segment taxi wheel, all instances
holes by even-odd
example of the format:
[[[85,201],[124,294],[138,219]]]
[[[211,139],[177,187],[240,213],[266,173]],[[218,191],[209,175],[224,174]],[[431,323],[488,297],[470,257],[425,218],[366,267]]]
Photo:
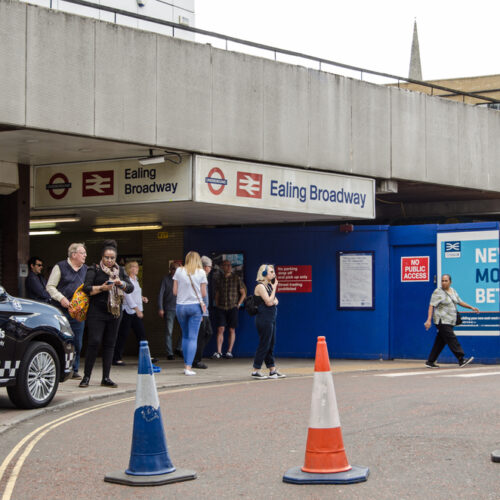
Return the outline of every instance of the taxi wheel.
[[[7,387],[8,394],[10,399],[15,406],[28,409],[39,408],[48,405],[53,398],[57,390],[59,382],[60,370],[59,359],[56,352],[53,347],[44,342],[32,342],[28,346],[21,362],[16,385]]]

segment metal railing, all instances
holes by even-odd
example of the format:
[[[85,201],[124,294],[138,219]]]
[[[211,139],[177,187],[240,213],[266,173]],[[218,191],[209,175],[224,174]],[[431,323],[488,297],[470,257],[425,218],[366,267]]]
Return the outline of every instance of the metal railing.
[[[66,2],[114,14],[115,24],[118,16],[125,16],[139,20],[172,28],[172,33],[175,38],[175,31],[178,30],[221,40],[225,42],[225,49],[228,50],[228,42],[268,52],[274,56],[274,60],[278,61],[278,54],[315,63],[319,71],[327,71],[327,66],[353,71],[353,76],[359,73],[359,79],[363,80],[366,75],[396,82],[399,87],[402,82],[430,90],[429,94],[443,97],[460,96],[464,102],[468,97],[476,104],[500,103],[500,100],[473,92],[467,92],[423,81],[416,80],[399,76],[358,67],[294,51],[279,48],[242,39],[165,20],[155,18],[82,0],[64,0]],[[435,91],[443,92],[447,94],[434,93]],[[410,90],[417,90],[406,85]]]

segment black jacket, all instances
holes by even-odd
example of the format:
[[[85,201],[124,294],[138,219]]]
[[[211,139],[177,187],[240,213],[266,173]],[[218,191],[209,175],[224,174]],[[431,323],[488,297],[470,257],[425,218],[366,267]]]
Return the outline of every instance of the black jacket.
[[[102,292],[95,295],[90,295],[93,286],[100,286],[109,280],[109,276],[101,270],[100,265],[93,265],[88,268],[85,279],[83,290],[90,297],[89,306],[87,317],[96,317],[104,319],[111,319],[113,318],[112,314],[108,311],[108,292]],[[125,271],[123,267],[120,266],[119,273],[119,278],[126,286],[124,292],[128,294],[134,290],[134,287]]]

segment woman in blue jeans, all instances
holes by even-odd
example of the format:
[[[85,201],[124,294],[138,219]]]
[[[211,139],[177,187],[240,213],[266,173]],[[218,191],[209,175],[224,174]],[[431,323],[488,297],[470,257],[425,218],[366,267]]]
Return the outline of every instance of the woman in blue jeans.
[[[269,378],[273,379],[287,377],[276,369],[274,355],[274,348],[276,340],[276,320],[278,300],[276,297],[276,291],[278,284],[275,275],[274,265],[265,264],[260,266],[257,275],[257,284],[254,291],[258,306],[258,310],[255,321],[259,337],[259,344],[254,358],[253,367],[252,378],[263,380]],[[269,376],[262,374],[261,369],[263,361],[269,370]]]
[[[198,333],[202,318],[202,314],[207,309],[202,298],[206,296],[207,290],[207,279],[205,271],[203,269],[200,256],[197,252],[191,251],[186,256],[185,261],[185,265],[177,269],[173,277],[174,282],[173,287],[173,293],[176,297],[176,313],[182,332],[182,347],[184,358],[184,375],[197,375],[191,368],[197,347],[197,341]]]

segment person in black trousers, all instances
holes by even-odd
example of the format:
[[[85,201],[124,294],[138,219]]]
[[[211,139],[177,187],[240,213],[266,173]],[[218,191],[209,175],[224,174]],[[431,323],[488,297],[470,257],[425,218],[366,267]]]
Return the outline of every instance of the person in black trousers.
[[[425,365],[428,368],[440,368],[435,362],[445,346],[448,346],[457,359],[459,367],[466,366],[474,360],[474,356],[465,357],[463,349],[454,332],[454,326],[456,326],[457,316],[457,305],[467,308],[479,314],[479,309],[462,301],[458,294],[451,286],[452,280],[450,274],[443,274],[441,278],[441,287],[435,289],[431,297],[428,312],[428,316],[424,325],[427,331],[431,326],[431,320],[433,319],[437,329],[437,333],[434,344]]]
[[[134,287],[123,268],[116,263],[117,253],[117,248],[115,240],[106,240],[103,245],[101,263],[89,267],[85,279],[83,290],[90,298],[87,316],[88,336],[87,350],[86,354],[84,376],[79,386],[88,387],[92,371],[101,343],[102,347],[103,370],[101,385],[114,388],[118,387],[109,377],[116,339],[118,323],[121,313],[124,294],[133,292]]]
[[[285,378],[287,376],[278,371],[275,365],[274,350],[276,339],[276,321],[278,300],[276,294],[278,283],[276,279],[274,266],[267,264],[260,265],[257,275],[257,284],[255,288],[254,293],[258,307],[258,311],[255,318],[255,322],[259,337],[259,344],[254,359],[253,365],[252,378],[260,380],[269,379]],[[265,375],[260,372],[263,362],[269,370],[269,375]]]
[[[202,316],[202,320],[198,334],[197,345],[197,350],[194,358],[192,368],[206,369],[207,365],[201,361],[205,347],[213,334],[209,313],[209,295],[208,284],[206,296],[203,299],[206,309]],[[212,268],[212,260],[206,256],[201,256],[201,262],[204,270],[208,278]]]

